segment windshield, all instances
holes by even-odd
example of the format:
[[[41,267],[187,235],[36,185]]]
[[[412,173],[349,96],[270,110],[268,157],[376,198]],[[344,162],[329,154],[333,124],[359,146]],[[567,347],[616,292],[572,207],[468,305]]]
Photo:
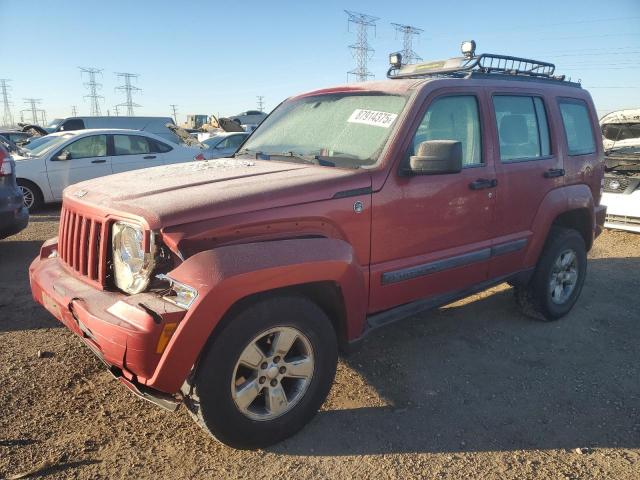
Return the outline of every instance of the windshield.
[[[29,155],[34,156],[38,156],[40,155],[49,149],[54,147],[62,143],[67,140],[71,136],[67,134],[68,135],[55,136],[51,135],[39,137],[32,140],[27,144],[23,147]]]
[[[295,99],[286,102],[279,107],[256,129],[239,154],[260,155],[266,158],[276,156],[278,160],[289,158],[293,161],[314,159],[322,165],[355,168],[375,163],[387,139],[398,116],[406,103],[406,97],[375,92],[369,93],[328,94]]]
[[[64,119],[58,118],[57,118],[53,120],[45,127],[53,129],[55,130],[60,124]]]

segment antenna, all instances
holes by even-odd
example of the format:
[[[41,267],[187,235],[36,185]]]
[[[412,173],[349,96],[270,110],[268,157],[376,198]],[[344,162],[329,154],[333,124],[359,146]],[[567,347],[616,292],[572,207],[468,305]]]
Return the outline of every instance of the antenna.
[[[84,98],[90,98],[90,116],[101,116],[99,100],[105,98],[97,93],[102,87],[101,83],[96,82],[96,75],[102,75],[102,69],[90,67],[79,67],[82,76],[83,73],[88,75],[89,81],[84,83],[84,86],[89,89],[89,94],[84,96]]]
[[[7,82],[11,79],[0,79],[0,88],[2,92],[3,103],[4,107],[3,113],[2,124],[6,126],[13,126],[14,122],[12,113],[11,108],[11,104],[9,100],[9,96],[8,91],[10,87]]]
[[[25,102],[29,108],[22,111],[26,111],[31,112],[32,124],[39,124],[38,117],[38,110],[37,106],[41,103],[41,99],[33,98],[24,98]]]
[[[402,65],[416,63],[422,61],[422,58],[413,49],[413,37],[420,35],[423,31],[423,29],[417,28],[412,26],[395,23],[391,23],[397,33],[402,33],[403,37],[403,50],[400,52],[402,56]]]
[[[141,88],[132,85],[131,80],[133,79],[137,79],[139,75],[138,74],[123,72],[116,72],[116,75],[124,79],[124,85],[116,87],[116,90],[121,90],[125,92],[126,101],[117,105],[127,107],[127,116],[134,116],[134,107],[141,107],[141,105],[134,103],[132,98],[133,92],[141,91]]]
[[[174,121],[177,125],[177,104],[170,104],[171,109],[172,107]]]
[[[258,109],[260,112],[264,112],[264,96],[257,96],[257,103]]]
[[[372,55],[374,51],[369,45],[368,40],[368,28],[373,27],[375,32],[376,22],[379,18],[365,14],[346,10],[344,10],[348,17],[348,25],[352,23],[357,25],[357,38],[356,43],[349,46],[356,61],[356,68],[347,72],[347,79],[349,79],[349,75],[355,75],[358,81],[365,81],[375,75],[368,71],[367,64],[368,60]]]

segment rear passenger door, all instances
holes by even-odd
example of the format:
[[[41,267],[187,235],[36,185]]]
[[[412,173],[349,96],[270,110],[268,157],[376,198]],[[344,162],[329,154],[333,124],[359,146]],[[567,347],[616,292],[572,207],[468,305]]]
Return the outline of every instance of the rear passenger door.
[[[494,224],[492,255],[489,273],[490,278],[496,278],[523,268],[524,255],[532,236],[532,225],[542,201],[551,190],[564,185],[562,157],[559,153],[557,138],[549,132],[557,132],[558,125],[553,123],[548,99],[538,93],[522,93],[518,91],[492,91],[491,96],[494,118],[492,128],[496,147],[493,153],[498,184],[496,190],[496,220]]]
[[[156,166],[164,164],[162,153],[155,151],[153,140],[150,143],[149,138],[141,135],[132,135],[118,134],[110,136],[112,156],[112,167],[113,173],[117,173]]]

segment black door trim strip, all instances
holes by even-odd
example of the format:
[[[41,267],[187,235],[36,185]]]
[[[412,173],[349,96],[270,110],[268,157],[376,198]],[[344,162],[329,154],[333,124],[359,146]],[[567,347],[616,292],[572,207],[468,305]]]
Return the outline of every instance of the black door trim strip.
[[[371,194],[373,189],[369,186],[370,187],[366,187],[348,190],[342,191],[335,193],[332,198],[334,199],[350,197],[360,195]]]
[[[383,273],[381,279],[382,285],[386,285],[404,281],[427,275],[449,269],[468,265],[474,263],[487,260],[493,257],[518,251],[524,248],[527,243],[527,239],[520,239],[507,242],[498,245],[459,255],[423,264],[402,269]]]

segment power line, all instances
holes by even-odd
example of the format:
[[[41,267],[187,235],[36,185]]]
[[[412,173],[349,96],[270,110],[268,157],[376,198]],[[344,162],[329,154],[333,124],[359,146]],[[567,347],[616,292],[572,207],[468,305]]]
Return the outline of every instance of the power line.
[[[90,67],[78,67],[83,75],[83,73],[88,75],[89,81],[84,83],[84,86],[89,89],[89,94],[84,96],[84,98],[90,98],[90,116],[100,116],[101,112],[100,109],[99,100],[105,98],[97,93],[102,88],[102,84],[96,81],[96,77],[98,74],[102,75],[102,69]]]
[[[10,88],[7,82],[11,79],[0,79],[0,87],[2,91],[3,103],[4,107],[3,114],[3,125],[8,126],[14,125],[13,115],[11,109],[11,104],[9,100],[9,95],[8,91]]]
[[[174,121],[177,125],[177,104],[170,104],[171,109],[172,107]]]
[[[424,31],[422,29],[408,25],[406,25],[395,23],[391,23],[397,33],[401,33],[403,36],[403,50],[400,52],[402,56],[402,63],[407,64],[416,63],[422,61],[422,58],[413,49],[413,37],[419,35]]]
[[[261,112],[265,111],[264,110],[264,96],[259,96],[261,95],[257,96],[257,102],[258,110]]]
[[[369,27],[373,27],[375,35],[376,22],[380,18],[369,15],[352,11],[344,10],[348,17],[348,26],[352,23],[357,25],[356,43],[349,46],[356,61],[356,67],[346,73],[349,80],[349,75],[355,75],[358,81],[365,81],[369,78],[375,76],[367,69],[367,64],[374,51],[369,45],[368,40],[368,33]]]
[[[41,103],[41,99],[35,98],[25,98],[23,99],[29,108],[24,110],[31,113],[32,123],[37,124],[39,123],[38,119],[38,115],[39,109],[36,107]]]
[[[124,85],[115,88],[117,90],[121,90],[125,92],[125,102],[118,104],[118,106],[123,106],[127,107],[127,116],[134,116],[134,107],[142,107],[133,101],[133,92],[138,92],[142,89],[131,84],[132,79],[137,79],[139,75],[131,73],[123,72],[116,72],[116,75],[124,80]]]

